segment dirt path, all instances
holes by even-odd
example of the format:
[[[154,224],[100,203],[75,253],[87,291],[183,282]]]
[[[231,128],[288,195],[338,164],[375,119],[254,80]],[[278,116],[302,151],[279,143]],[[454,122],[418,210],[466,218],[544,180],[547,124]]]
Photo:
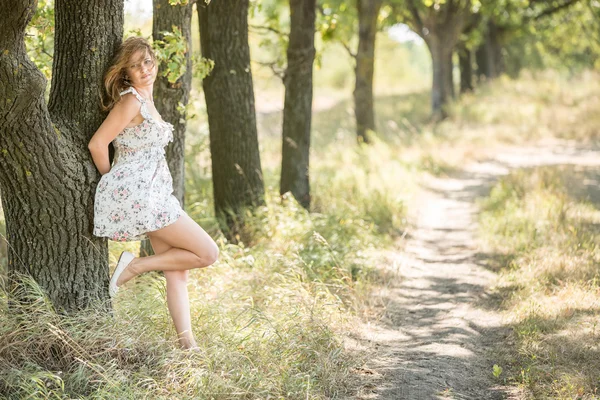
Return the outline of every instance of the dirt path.
[[[570,143],[557,141],[530,148],[508,149],[495,156],[492,161],[472,164],[454,177],[442,179],[431,178],[425,183],[423,194],[418,200],[418,212],[413,217],[415,229],[411,232],[404,252],[399,260],[402,279],[397,286],[388,289],[384,299],[388,304],[385,316],[379,324],[366,326],[361,337],[377,349],[377,357],[369,363],[365,373],[379,377],[375,384],[366,384],[356,399],[474,399],[519,399],[519,392],[497,385],[492,376],[494,360],[489,359],[492,346],[503,341],[507,333],[499,313],[485,306],[490,287],[495,279],[495,274],[485,268],[486,256],[477,252],[476,199],[485,196],[495,181],[514,168],[544,165],[578,165],[584,167],[600,167],[600,152],[578,148]],[[590,191],[597,190],[600,183],[600,173],[595,173],[597,180],[588,182]]]

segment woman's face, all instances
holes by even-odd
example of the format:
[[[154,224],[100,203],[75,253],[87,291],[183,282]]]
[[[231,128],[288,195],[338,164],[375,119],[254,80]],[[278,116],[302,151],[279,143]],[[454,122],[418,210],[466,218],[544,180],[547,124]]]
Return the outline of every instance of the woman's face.
[[[157,68],[154,61],[148,52],[138,52],[131,57],[129,65],[126,69],[126,73],[132,85],[137,86],[145,86],[153,83],[156,78]]]

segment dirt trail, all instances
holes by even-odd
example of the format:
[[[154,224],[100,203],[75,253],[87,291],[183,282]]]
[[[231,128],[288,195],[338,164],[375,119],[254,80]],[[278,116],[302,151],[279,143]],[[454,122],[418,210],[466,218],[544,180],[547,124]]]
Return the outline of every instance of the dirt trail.
[[[380,323],[364,327],[362,338],[377,349],[377,357],[369,362],[365,373],[380,378],[364,387],[356,398],[371,399],[417,400],[422,399],[521,399],[518,392],[497,385],[492,376],[494,361],[488,358],[492,346],[503,341],[507,333],[500,314],[492,308],[485,306],[489,290],[495,279],[495,274],[485,268],[486,256],[477,252],[476,199],[485,196],[495,181],[511,169],[544,165],[578,165],[582,167],[596,167],[592,178],[587,178],[587,187],[592,197],[600,185],[600,152],[579,148],[567,142],[553,142],[530,148],[507,149],[496,155],[492,161],[472,164],[453,177],[441,179],[431,178],[426,182],[416,215],[412,216],[415,228],[410,234],[405,250],[398,260],[402,278],[398,285],[388,289],[384,299],[388,304],[385,316]]]

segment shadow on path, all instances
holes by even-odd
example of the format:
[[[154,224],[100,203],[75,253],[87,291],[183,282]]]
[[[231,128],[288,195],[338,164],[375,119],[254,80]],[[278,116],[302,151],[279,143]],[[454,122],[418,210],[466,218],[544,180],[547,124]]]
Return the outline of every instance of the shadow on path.
[[[401,268],[402,280],[386,293],[387,310],[379,324],[365,328],[362,339],[371,342],[378,350],[377,356],[367,366],[382,375],[376,385],[367,385],[356,397],[362,399],[471,399],[475,400],[520,398],[520,394],[497,384],[492,375],[494,360],[489,358],[493,347],[504,341],[510,329],[502,320],[497,308],[498,300],[487,290],[494,281],[498,263],[506,261],[477,251],[477,199],[486,196],[497,179],[515,168],[525,168],[543,165],[570,165],[564,168],[568,176],[573,176],[572,193],[592,201],[600,201],[600,153],[562,145],[557,152],[556,146],[514,149],[500,155],[492,161],[473,164],[448,179],[430,178],[424,185],[424,191],[415,220],[415,229],[411,233],[404,252],[397,255]]]

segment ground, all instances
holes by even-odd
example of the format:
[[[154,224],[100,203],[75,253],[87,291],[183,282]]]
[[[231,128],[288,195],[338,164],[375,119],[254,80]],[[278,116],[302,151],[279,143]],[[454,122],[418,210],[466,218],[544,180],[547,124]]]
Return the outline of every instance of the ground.
[[[479,252],[477,233],[477,199],[486,196],[495,181],[512,169],[546,165],[573,165],[573,191],[583,191],[588,198],[600,198],[600,151],[582,147],[570,142],[552,140],[533,147],[505,148],[496,152],[485,161],[473,162],[460,171],[443,178],[428,177],[423,185],[423,191],[415,203],[412,230],[403,241],[404,251],[394,257],[402,278],[397,284],[382,288],[380,294],[387,309],[380,321],[363,325],[357,336],[358,341],[374,349],[375,356],[358,373],[365,381],[356,399],[477,399],[520,399],[525,396],[517,389],[500,385],[494,378],[492,373],[495,362],[492,355],[494,347],[502,344],[508,333],[501,314],[490,300],[491,290],[496,278],[495,273],[487,268],[490,255]]]

